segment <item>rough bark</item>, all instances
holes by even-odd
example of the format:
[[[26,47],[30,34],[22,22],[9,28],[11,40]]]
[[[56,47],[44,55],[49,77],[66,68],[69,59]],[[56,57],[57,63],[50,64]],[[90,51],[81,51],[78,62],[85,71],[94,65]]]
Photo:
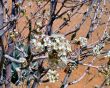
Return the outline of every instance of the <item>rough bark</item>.
[[[0,88],[2,88],[2,78],[3,80],[2,73],[2,68],[3,64],[2,64],[4,60],[3,61],[4,57],[3,59],[4,50],[3,41],[2,42],[3,38],[2,34],[3,32],[2,28],[3,26],[3,2],[4,1],[0,0],[0,54],[1,52],[0,59]]]

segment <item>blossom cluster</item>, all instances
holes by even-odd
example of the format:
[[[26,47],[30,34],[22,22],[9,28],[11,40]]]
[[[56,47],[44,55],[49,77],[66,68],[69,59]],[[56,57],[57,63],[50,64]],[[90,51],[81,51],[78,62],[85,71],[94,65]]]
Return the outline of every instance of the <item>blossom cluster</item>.
[[[12,40],[16,40],[14,39],[20,34],[16,31],[10,31],[8,36],[10,36],[8,37]]]
[[[75,39],[74,42],[74,43],[78,44],[76,43],[80,44],[81,47],[86,47],[87,45],[87,41],[88,43],[87,38],[83,37],[79,37],[79,39]]]
[[[54,82],[58,81],[59,75],[56,70],[52,70],[50,68],[47,74],[47,77],[51,83],[56,83]]]
[[[83,37],[79,37],[80,45],[83,47],[87,46],[87,38]]]
[[[104,43],[100,43],[98,44],[93,48],[93,52],[95,55],[99,55],[101,53],[101,49],[106,45]]]
[[[93,49],[93,53],[99,55],[100,53],[100,48],[97,44]]]
[[[107,55],[104,57],[110,57],[110,51],[108,51]]]
[[[48,58],[49,64],[54,65],[50,67],[54,67],[58,66],[59,61],[60,62],[63,62],[63,64],[67,65],[68,61],[67,57],[72,51],[70,43],[63,35],[59,34],[53,34],[50,36],[44,35],[46,34],[43,34],[39,35],[34,35],[34,37],[35,38],[31,39],[31,46],[32,52],[37,53],[45,51],[46,53],[47,55],[48,53]]]

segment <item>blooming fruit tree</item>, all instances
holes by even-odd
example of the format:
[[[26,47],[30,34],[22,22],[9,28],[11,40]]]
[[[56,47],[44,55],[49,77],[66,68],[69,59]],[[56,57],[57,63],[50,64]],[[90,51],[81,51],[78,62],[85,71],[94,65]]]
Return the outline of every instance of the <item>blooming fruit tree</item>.
[[[66,88],[79,82],[89,74],[91,69],[95,69],[104,77],[104,81],[98,86],[94,85],[95,88],[109,87],[110,85],[110,28],[110,9],[109,0],[1,0],[0,3],[0,88],[6,87],[7,88],[11,88],[11,84],[14,84],[16,86],[24,85],[26,83],[27,88],[36,88],[42,83],[46,83],[48,82],[53,83],[62,81],[59,87],[62,88]],[[78,79],[72,81],[68,80],[73,76],[74,78],[73,72],[82,66],[87,67],[83,73]],[[64,70],[65,76],[63,80],[60,79],[60,70]],[[98,61],[102,62],[100,59],[106,60],[99,64],[94,64]],[[10,3],[12,4],[7,4]]]

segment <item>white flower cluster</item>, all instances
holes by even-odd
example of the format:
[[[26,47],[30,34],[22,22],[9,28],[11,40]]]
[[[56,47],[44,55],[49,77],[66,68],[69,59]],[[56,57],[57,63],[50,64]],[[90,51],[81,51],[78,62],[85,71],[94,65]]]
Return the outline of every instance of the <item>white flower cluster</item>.
[[[16,31],[10,31],[8,36],[10,36],[8,37],[14,41],[16,40],[16,39],[19,35],[20,34]]]
[[[39,29],[40,26],[41,28],[43,24],[42,23],[42,19],[40,18],[38,18],[36,22],[36,24]]]
[[[47,46],[48,48],[48,52],[52,51],[53,50],[57,51],[58,53],[59,58],[61,56],[66,56],[68,52],[69,52],[73,51],[71,50],[71,46],[68,40],[65,39],[63,35],[57,34],[53,34],[52,36],[44,38],[43,40],[44,42],[44,46]]]
[[[97,44],[93,49],[93,53],[99,55],[100,53],[100,48]]]
[[[87,46],[87,38],[83,37],[79,37],[80,45],[83,47]]]
[[[83,37],[79,37],[79,39],[74,39],[74,44],[78,44],[79,46],[79,43],[81,47],[86,47],[87,45],[87,38]]]
[[[41,42],[36,40],[37,39],[31,39],[31,48],[32,52],[37,53],[39,53],[40,50],[42,53],[43,49],[43,46]]]
[[[50,70],[50,68],[47,74],[47,78],[49,79],[49,82],[54,83],[57,81],[58,81],[59,75],[56,70]]]
[[[71,46],[68,40],[65,39],[63,35],[59,34],[52,34],[51,36],[43,35],[38,36],[36,35],[34,39],[31,40],[31,45],[33,49],[37,52],[43,51],[47,51],[47,54],[51,56],[49,59],[56,59],[58,62],[60,58],[60,62],[61,61],[65,64],[69,63],[68,62],[67,58],[68,54],[72,51]],[[53,61],[55,60],[52,60],[52,63],[55,63]],[[55,52],[56,53],[53,52],[54,50]],[[56,58],[55,56],[56,54]]]
[[[95,55],[99,55],[101,53],[101,49],[106,45],[104,43],[100,43],[98,44],[93,48],[93,52]]]
[[[108,51],[107,55],[104,57],[110,57],[110,51]]]

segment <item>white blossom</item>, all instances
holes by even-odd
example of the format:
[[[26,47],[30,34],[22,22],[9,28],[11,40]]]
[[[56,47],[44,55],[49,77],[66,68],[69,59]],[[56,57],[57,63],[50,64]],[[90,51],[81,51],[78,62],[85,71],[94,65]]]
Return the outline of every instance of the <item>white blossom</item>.
[[[47,43],[48,43],[49,39],[50,40],[48,36],[47,36],[42,40]]]
[[[108,38],[110,38],[110,34],[109,36],[108,32],[105,32],[104,34],[104,38],[110,39]]]
[[[60,43],[60,42],[59,38],[54,39],[56,40],[56,43]]]
[[[80,42],[82,47],[88,46],[87,45],[87,38],[83,37],[80,37],[79,40]]]
[[[93,53],[98,55],[99,53],[100,55],[100,48],[97,44],[93,49]]]
[[[58,48],[60,51],[65,50],[67,49],[65,45],[63,44],[59,44],[59,48]]]
[[[54,50],[58,50],[58,46],[55,44],[54,43],[53,48]]]
[[[42,33],[41,38],[43,39],[45,36],[46,35]]]
[[[31,39],[31,43],[34,45],[36,45],[37,42],[36,39]]]
[[[107,55],[104,57],[110,57],[110,51],[108,51]]]
[[[68,61],[67,57],[65,56],[61,56],[60,58],[65,65],[67,65]]]
[[[66,51],[62,51],[61,55],[66,56],[67,54],[67,52]]]
[[[67,57],[70,52],[72,52],[71,46],[70,43],[63,35],[59,34],[53,34],[50,36],[44,35],[43,33],[43,37],[39,37],[41,39],[33,39],[31,40],[33,45],[34,45],[34,48],[32,48],[37,50],[34,52],[37,52],[45,50],[45,46],[47,50],[46,54],[47,52],[48,55],[52,55],[53,53],[51,52],[55,51],[56,52],[56,56],[54,58],[54,54],[52,58],[51,56],[51,59],[47,59],[51,61],[49,62],[53,64],[53,65],[57,65],[60,63],[56,64],[56,62],[59,62],[59,60],[63,62],[65,64],[67,64]],[[56,59],[55,62],[51,62],[55,60],[51,60],[53,59]],[[57,67],[55,66],[49,66],[52,67]],[[42,34],[40,35],[42,36]],[[42,44],[41,42],[42,40]]]
[[[38,42],[36,45],[39,47],[43,46],[42,45],[41,42]]]
[[[68,52],[72,52],[72,49],[70,44],[68,44],[67,47],[66,47]]]
[[[40,27],[42,27],[42,21],[38,21],[36,24]]]
[[[54,82],[58,81],[59,75],[56,70],[52,70],[50,68],[47,74],[47,77],[51,83],[56,83]]]
[[[38,35],[34,35],[35,39],[39,39],[40,37]]]
[[[40,28],[37,28],[36,31],[39,32],[40,32]]]
[[[38,50],[42,51],[43,49],[43,44],[42,46],[41,42],[38,42],[36,45],[36,50]]]
[[[19,58],[20,62],[24,63],[26,60],[26,58],[22,57]]]

